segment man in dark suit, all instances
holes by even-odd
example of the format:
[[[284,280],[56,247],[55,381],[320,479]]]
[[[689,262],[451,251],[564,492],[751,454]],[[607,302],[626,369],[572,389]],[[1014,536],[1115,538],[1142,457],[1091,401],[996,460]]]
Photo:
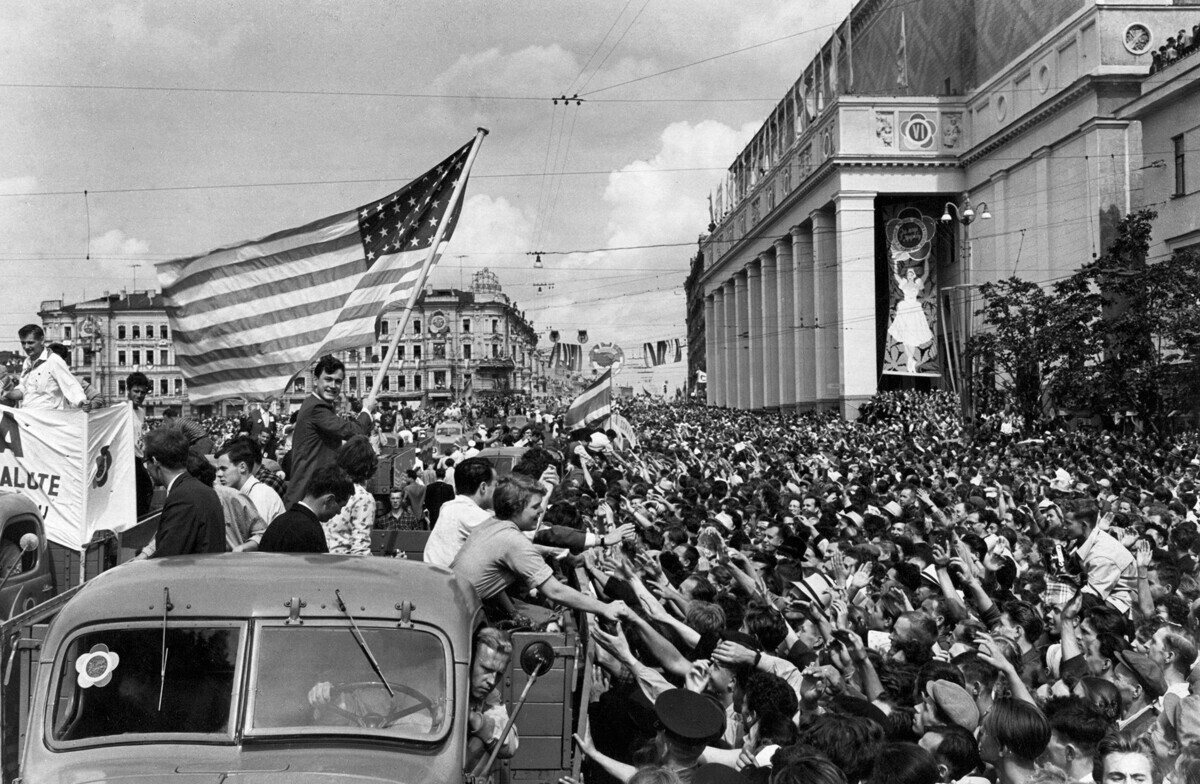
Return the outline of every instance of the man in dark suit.
[[[215,491],[190,475],[186,470],[189,450],[188,439],[180,430],[159,427],[145,436],[145,466],[152,479],[168,489],[155,539],[154,558],[203,553],[221,553],[226,551],[225,523],[221,503]]]
[[[436,525],[442,505],[456,497],[455,487],[446,480],[447,468],[435,468],[436,481],[428,486],[425,491],[424,503],[429,515],[431,528]],[[453,461],[447,460],[447,467],[453,467]]]
[[[329,552],[322,524],[338,514],[354,492],[353,482],[345,471],[336,465],[329,465],[318,469],[308,484],[308,490],[304,498],[271,522],[263,536],[258,548],[260,552],[325,553]]]
[[[333,408],[340,397],[345,375],[344,363],[328,354],[319,359],[314,369],[313,392],[302,405],[297,415],[293,436],[287,496],[284,500],[289,509],[307,495],[307,486],[319,468],[335,464],[336,454],[342,443],[355,435],[370,435],[373,425],[371,413],[375,400],[368,398],[353,422],[340,418]]]

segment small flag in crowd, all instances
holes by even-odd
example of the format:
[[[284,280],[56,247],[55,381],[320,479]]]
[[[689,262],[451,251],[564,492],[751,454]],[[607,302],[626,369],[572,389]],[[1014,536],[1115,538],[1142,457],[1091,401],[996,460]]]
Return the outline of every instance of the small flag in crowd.
[[[188,383],[190,401],[200,403],[236,396],[259,400],[280,394],[294,376],[320,355],[375,343],[377,321],[387,307],[404,303],[414,291],[442,223],[441,241],[450,240],[463,201],[456,185],[467,177],[472,147],[482,139],[482,133],[432,169],[394,193],[362,207],[252,241],[221,248],[200,256],[158,264],[158,276],[175,340],[178,363]]]
[[[588,334],[587,330],[579,330],[577,335],[579,344],[584,344],[588,343]]]
[[[608,369],[594,380],[571,404],[564,418],[566,430],[571,430],[579,427],[604,424],[611,412],[611,369]]]

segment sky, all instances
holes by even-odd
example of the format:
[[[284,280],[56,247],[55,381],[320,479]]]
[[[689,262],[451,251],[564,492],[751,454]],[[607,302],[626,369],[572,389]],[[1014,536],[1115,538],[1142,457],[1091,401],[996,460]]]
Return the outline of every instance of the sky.
[[[0,4],[0,259],[0,328],[16,349],[16,328],[35,320],[42,300],[81,301],[111,291],[156,289],[154,262],[200,253],[335,214],[385,195],[442,160],[483,126],[489,130],[470,177],[461,221],[431,282],[438,287],[469,285],[472,273],[487,266],[544,337],[554,328],[568,341],[585,328],[590,343],[615,342],[636,359],[644,341],[686,337],[683,279],[708,221],[708,198],[730,164],[849,9],[851,0],[766,1],[632,0],[611,2],[439,0],[305,2],[43,0]],[[631,361],[618,382],[649,387],[683,375],[680,366],[639,374]],[[577,94],[584,103],[553,104],[552,97]],[[534,269],[530,251],[543,251],[543,269]]]

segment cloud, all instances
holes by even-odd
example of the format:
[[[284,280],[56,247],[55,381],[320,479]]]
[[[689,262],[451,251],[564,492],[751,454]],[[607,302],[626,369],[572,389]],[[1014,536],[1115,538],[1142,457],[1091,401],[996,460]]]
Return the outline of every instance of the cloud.
[[[686,122],[673,123],[661,133],[659,151],[649,159],[635,161],[611,174],[603,198],[614,207],[608,223],[609,244],[615,247],[690,241],[703,231],[708,222],[707,196],[713,183],[720,180],[720,170],[727,167],[753,134],[756,124],[749,124],[738,130],[712,120],[693,125]]]
[[[507,52],[497,47],[462,55],[433,81],[434,92],[533,96],[549,96],[561,91],[566,80],[578,72],[579,63],[575,55],[556,44],[545,46],[532,45],[519,50]]]
[[[92,256],[102,259],[109,257],[120,257],[124,258],[141,256],[149,253],[150,247],[149,242],[128,236],[122,229],[111,229],[102,235],[91,240],[89,251]]]

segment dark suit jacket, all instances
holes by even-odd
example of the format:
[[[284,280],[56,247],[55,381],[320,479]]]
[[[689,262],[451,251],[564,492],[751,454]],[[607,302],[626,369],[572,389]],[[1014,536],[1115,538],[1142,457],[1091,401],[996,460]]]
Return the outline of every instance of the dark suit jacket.
[[[225,527],[223,510],[216,492],[185,472],[174,483],[166,497],[155,539],[155,557],[208,553],[221,553],[226,551]]]
[[[268,526],[260,542],[259,551],[266,552],[314,553],[325,553],[329,552],[323,529],[315,513],[303,504],[296,504],[284,513],[277,516]]]
[[[350,422],[338,416],[330,404],[323,401],[315,393],[308,396],[297,414],[290,457],[291,467],[288,479],[288,488],[285,504],[289,509],[304,498],[309,481],[319,468],[335,463],[337,451],[345,440],[359,434],[369,435],[373,425],[369,414],[360,411],[356,422]]]
[[[456,494],[454,488],[448,483],[439,479],[426,487],[424,498],[424,505],[429,514],[431,528],[437,521],[441,506],[446,502],[453,499]]]

